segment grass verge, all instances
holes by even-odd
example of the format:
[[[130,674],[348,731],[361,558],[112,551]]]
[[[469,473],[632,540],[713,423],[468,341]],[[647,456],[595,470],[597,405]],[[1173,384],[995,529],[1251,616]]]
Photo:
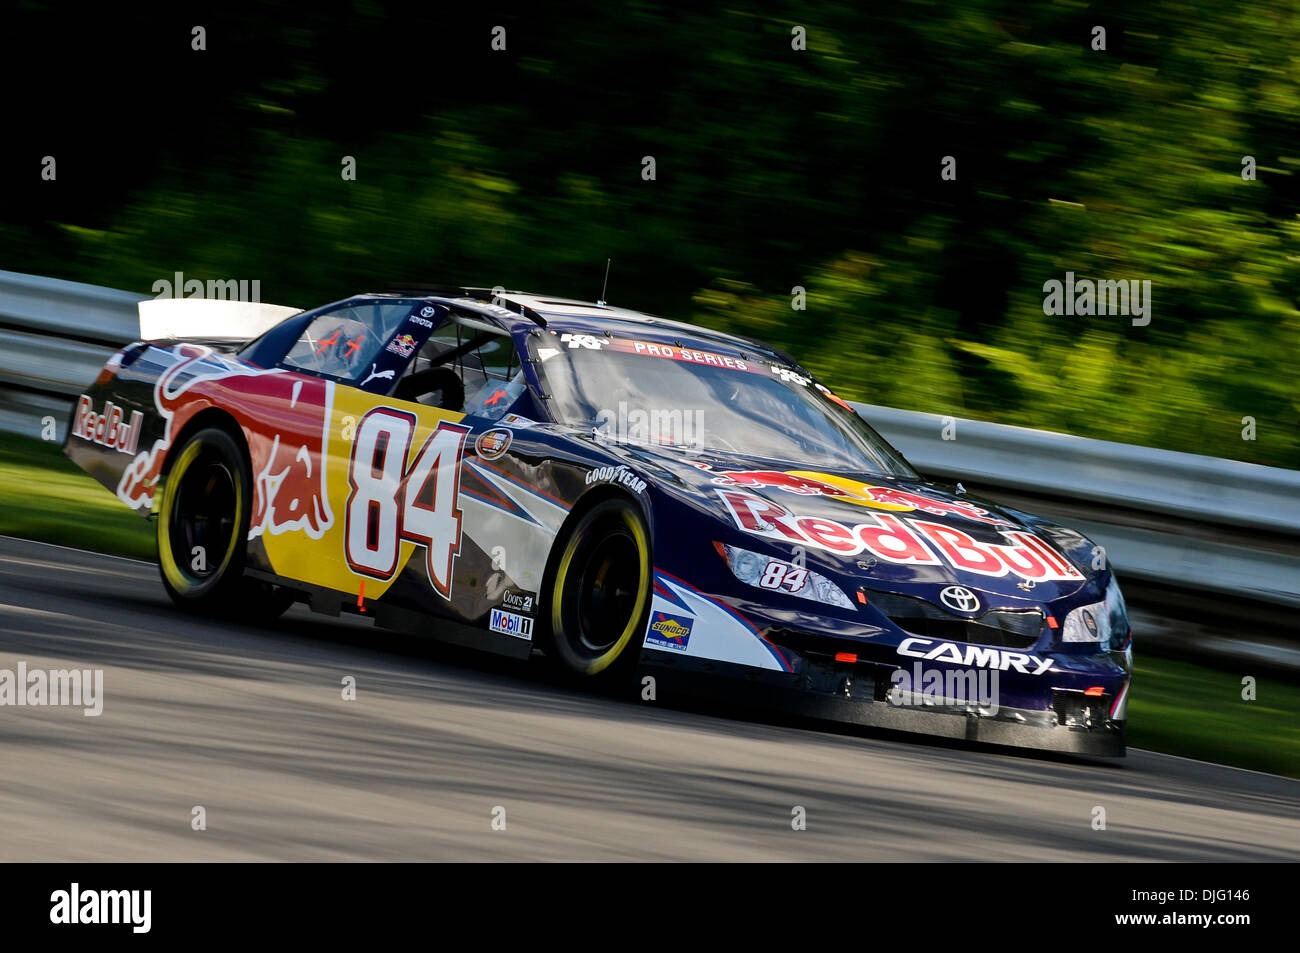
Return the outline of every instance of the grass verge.
[[[1131,746],[1300,778],[1300,685],[1256,675],[1243,662],[1241,671],[1207,667],[1190,662],[1140,654],[1136,656],[1129,711],[1129,742]],[[1243,677],[1255,675],[1255,700],[1243,700]],[[1140,631],[1134,646],[1140,651]]]
[[[0,533],[100,552],[153,560],[155,553],[153,524],[132,512],[110,492],[74,465],[63,454],[59,444],[0,433]]]

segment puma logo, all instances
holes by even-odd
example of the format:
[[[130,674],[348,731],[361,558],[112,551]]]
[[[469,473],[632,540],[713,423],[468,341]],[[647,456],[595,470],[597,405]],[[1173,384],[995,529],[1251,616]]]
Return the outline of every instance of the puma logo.
[[[371,372],[366,379],[361,382],[360,387],[365,387],[371,380],[378,379],[386,379],[391,380],[395,373],[394,369],[389,369],[382,372],[376,372],[377,363],[372,363],[372,368]]]

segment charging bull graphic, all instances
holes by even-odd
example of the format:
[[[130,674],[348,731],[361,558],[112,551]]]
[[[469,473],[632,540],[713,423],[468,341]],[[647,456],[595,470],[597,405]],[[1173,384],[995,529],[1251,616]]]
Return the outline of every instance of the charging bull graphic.
[[[720,485],[759,488],[773,488],[799,495],[829,497],[843,502],[875,509],[902,512],[918,511],[938,516],[951,514],[991,525],[1010,525],[1005,521],[994,517],[986,510],[969,503],[948,500],[892,488],[873,485],[848,478],[812,471],[749,470],[749,471],[720,471],[712,481]]]
[[[287,406],[292,428],[283,427],[273,435],[269,444],[263,439],[250,448],[255,477],[249,539],[267,531],[273,535],[300,529],[313,539],[319,539],[334,521],[329,504],[325,467],[334,383],[312,378],[289,380],[283,375],[266,375],[258,378],[254,386],[245,391],[267,397],[276,406]]]
[[[124,471],[116,495],[136,510],[151,507],[164,463],[177,435],[200,409],[222,406],[235,416],[248,440],[253,480],[249,537],[300,530],[318,540],[334,522],[329,504],[324,461],[335,384],[277,369],[259,370],[229,361],[206,347],[183,344],[174,349],[177,362],[160,375],[154,389],[154,404],[164,424],[162,434],[148,451],[140,453]],[[233,378],[242,378],[237,390],[228,386]]]

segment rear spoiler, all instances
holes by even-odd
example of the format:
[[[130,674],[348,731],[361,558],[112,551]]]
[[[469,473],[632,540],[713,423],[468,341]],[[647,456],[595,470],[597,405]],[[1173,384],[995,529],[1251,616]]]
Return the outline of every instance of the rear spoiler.
[[[159,298],[139,301],[138,308],[141,341],[161,340],[217,342],[245,342],[253,340],[291,315],[300,313],[302,309],[254,302],[196,298]]]

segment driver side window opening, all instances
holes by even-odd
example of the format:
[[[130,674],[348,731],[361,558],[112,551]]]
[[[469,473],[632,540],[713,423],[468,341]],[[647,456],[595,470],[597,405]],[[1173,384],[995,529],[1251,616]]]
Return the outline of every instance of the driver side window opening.
[[[393,396],[399,399],[450,410],[496,418],[504,414],[525,389],[521,363],[513,341],[508,333],[478,318],[454,313],[431,334],[398,383]]]

